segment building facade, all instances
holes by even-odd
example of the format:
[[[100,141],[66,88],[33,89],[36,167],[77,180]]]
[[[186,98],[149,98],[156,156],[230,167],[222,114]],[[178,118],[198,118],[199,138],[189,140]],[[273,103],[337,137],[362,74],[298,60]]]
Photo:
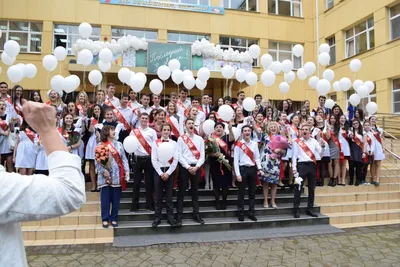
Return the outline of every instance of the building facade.
[[[85,82],[80,89],[92,93],[94,89],[87,81],[88,70],[97,69],[96,64],[85,69],[74,62],[75,56],[71,55],[54,71],[49,73],[43,68],[41,62],[44,56],[51,53],[56,46],[64,46],[72,54],[72,46],[79,38],[78,27],[81,22],[89,22],[93,27],[92,40],[107,40],[116,39],[129,35],[146,38],[148,42],[171,43],[190,43],[203,38],[226,49],[230,47],[235,50],[245,51],[253,44],[258,44],[261,49],[261,54],[270,53],[274,59],[281,61],[289,59],[294,62],[295,71],[308,61],[317,62],[318,43],[328,43],[331,47],[331,64],[327,67],[335,71],[335,81],[345,76],[353,79],[370,80],[376,83],[376,89],[367,100],[377,101],[380,113],[400,112],[400,70],[400,66],[396,65],[396,56],[400,54],[399,38],[400,34],[400,1],[388,0],[211,0],[172,0],[168,1],[178,6],[188,4],[226,8],[223,13],[188,11],[183,8],[179,10],[168,8],[138,6],[132,4],[150,1],[122,0],[112,5],[109,0],[43,0],[39,1],[25,0],[0,0],[0,27],[4,33],[0,43],[1,49],[6,39],[14,39],[21,44],[21,52],[15,63],[34,63],[38,68],[38,75],[33,79],[25,79],[20,83],[24,88],[40,90],[44,96],[49,88],[50,78],[58,73],[64,76],[76,74]],[[302,81],[296,79],[287,95],[282,95],[279,91],[279,83],[283,81],[283,74],[278,75],[275,84],[268,89],[259,82],[255,87],[233,81],[225,81],[219,71],[213,72],[204,92],[213,95],[215,99],[229,92],[235,97],[238,90],[244,89],[248,95],[261,94],[266,98],[278,101],[288,97],[300,103],[306,99],[311,100],[313,107],[317,102],[317,93],[308,84],[308,80]],[[121,66],[113,65],[109,72],[104,75],[102,86],[108,82],[116,83],[120,92],[128,90],[118,81],[117,73]],[[346,100],[352,91],[335,93],[332,89],[330,94],[342,107],[346,107]],[[362,59],[363,67],[357,75],[351,74],[348,64],[354,58]],[[295,58],[290,50],[296,44],[302,44],[305,49],[303,58]],[[263,71],[260,61],[256,60],[253,64],[253,71],[260,76]],[[166,82],[167,93],[178,89],[170,80]],[[6,66],[1,63],[3,71],[0,75],[0,80],[8,81],[6,73]],[[147,67],[132,67],[133,71],[147,73]],[[192,89],[190,95],[199,97],[202,93],[197,89]],[[148,82],[156,76],[148,74]],[[318,72],[321,77],[324,69],[322,66]],[[148,92],[148,83],[143,91]]]

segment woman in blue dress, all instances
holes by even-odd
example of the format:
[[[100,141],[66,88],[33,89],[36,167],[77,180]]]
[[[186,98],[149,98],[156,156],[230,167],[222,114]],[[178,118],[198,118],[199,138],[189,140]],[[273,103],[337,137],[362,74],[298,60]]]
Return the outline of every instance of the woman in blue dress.
[[[265,175],[260,177],[260,179],[262,182],[264,197],[264,208],[268,208],[268,195],[269,187],[271,187],[271,199],[270,204],[275,210],[277,207],[275,200],[277,190],[277,186],[279,182],[280,167],[280,163],[282,155],[286,154],[286,150],[276,149],[273,151],[269,148],[269,144],[274,137],[279,136],[279,127],[278,123],[274,122],[270,122],[267,126],[266,133],[264,133],[262,137],[261,160],[261,166],[263,171]],[[273,154],[278,154],[278,157],[274,159],[270,156]]]

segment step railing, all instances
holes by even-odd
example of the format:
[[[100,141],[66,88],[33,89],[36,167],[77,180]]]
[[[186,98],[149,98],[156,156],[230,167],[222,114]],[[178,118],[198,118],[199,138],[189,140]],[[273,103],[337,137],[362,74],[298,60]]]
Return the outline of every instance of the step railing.
[[[400,166],[398,162],[400,160],[400,156],[395,153],[387,148],[385,146],[384,150],[386,153],[390,155],[390,157],[386,157],[384,161],[381,164],[381,169],[381,170],[385,170],[388,171],[384,174],[383,175],[381,171],[381,176],[386,178],[392,182],[394,184],[400,188],[400,184],[397,179],[392,179],[392,177],[397,177],[398,175],[398,170],[400,170]],[[389,163],[390,166],[395,168],[389,168],[386,164],[382,164],[383,163]]]

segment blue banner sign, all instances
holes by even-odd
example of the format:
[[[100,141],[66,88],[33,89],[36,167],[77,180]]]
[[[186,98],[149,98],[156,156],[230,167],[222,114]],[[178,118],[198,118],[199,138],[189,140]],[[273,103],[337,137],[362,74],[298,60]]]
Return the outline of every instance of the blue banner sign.
[[[224,15],[224,7],[211,6],[191,4],[177,3],[169,2],[165,1],[149,0],[100,0],[100,3],[107,4],[135,6],[143,7],[158,8],[177,10],[206,13]]]

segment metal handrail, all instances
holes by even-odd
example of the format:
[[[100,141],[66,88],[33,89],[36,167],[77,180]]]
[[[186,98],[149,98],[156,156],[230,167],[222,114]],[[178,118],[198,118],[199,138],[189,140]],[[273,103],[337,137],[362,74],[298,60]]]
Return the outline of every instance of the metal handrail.
[[[400,156],[394,153],[388,149],[386,148],[384,148],[384,150],[391,154],[393,156],[398,160],[400,160]]]
[[[398,138],[394,136],[385,130],[383,130],[383,133],[387,135],[393,139],[398,140]]]

